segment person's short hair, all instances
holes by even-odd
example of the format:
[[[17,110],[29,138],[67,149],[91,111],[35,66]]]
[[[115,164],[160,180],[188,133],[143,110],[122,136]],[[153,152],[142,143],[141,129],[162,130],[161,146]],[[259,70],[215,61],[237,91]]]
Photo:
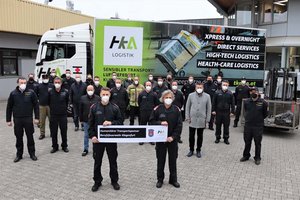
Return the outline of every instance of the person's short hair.
[[[94,79],[98,78],[99,79],[101,78],[98,76],[94,76]]]
[[[69,69],[64,70],[67,72],[71,72],[71,70]]]
[[[59,77],[55,77],[53,82],[56,82],[54,81],[58,80],[62,82],[62,79]]]
[[[198,81],[197,81],[195,85],[197,86],[198,85],[204,86],[204,84],[202,82]]]
[[[33,77],[34,75],[34,73],[30,73],[29,72],[28,77],[32,75]]]
[[[106,87],[102,87],[100,93],[103,91],[109,91],[110,93],[110,88]]]
[[[115,71],[111,73],[113,74],[118,74],[115,72]]]
[[[42,77],[42,79],[46,79],[50,77],[49,76],[48,74],[43,74]]]
[[[227,80],[222,80],[222,83],[228,83],[229,85],[229,81]]]
[[[165,90],[162,94],[160,98],[160,102],[163,103],[163,100],[166,95],[171,94],[172,96],[172,100],[174,100],[175,99],[174,94],[171,90]]]
[[[26,81],[28,80],[24,77],[18,77],[17,82],[18,84],[20,80],[26,80]]]
[[[174,80],[171,82],[171,84],[176,83],[178,84],[178,81]]]
[[[207,75],[207,79],[209,77],[213,78],[213,76],[211,75]]]
[[[157,79],[162,79],[162,80],[164,79],[160,76],[156,79],[159,80]]]

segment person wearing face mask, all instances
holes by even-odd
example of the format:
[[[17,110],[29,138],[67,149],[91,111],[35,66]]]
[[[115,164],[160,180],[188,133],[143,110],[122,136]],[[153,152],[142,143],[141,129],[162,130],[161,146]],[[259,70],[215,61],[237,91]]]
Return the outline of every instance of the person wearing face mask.
[[[148,75],[148,79],[144,84],[145,88],[146,86],[146,82],[150,81],[152,85],[152,89],[153,88],[157,86],[157,82],[154,80],[153,75],[154,74],[150,74]]]
[[[54,83],[54,79],[57,77],[56,74],[56,69],[51,69],[49,79],[49,83],[53,84]]]
[[[85,95],[86,93],[86,84],[81,80],[81,76],[80,74],[76,74],[75,78],[76,82],[72,84],[72,85],[69,92],[70,94],[70,103],[72,106],[70,107],[73,107],[73,119],[75,127],[75,131],[78,131],[79,129],[79,112],[80,100],[81,96]],[[81,124],[81,129],[83,132],[83,124]]]
[[[116,104],[119,108],[121,112],[121,114],[123,118],[123,123],[125,119],[125,113],[129,103],[129,99],[128,94],[125,88],[123,87],[122,86],[122,82],[120,79],[116,79],[115,84],[117,86],[111,89],[111,93],[110,102]]]
[[[62,141],[61,146],[63,151],[67,153],[68,152],[69,152],[67,141],[67,109],[69,98],[69,93],[66,89],[62,88],[62,80],[58,77],[57,76],[54,80],[54,88],[49,90],[48,105],[49,103],[50,111],[50,130],[52,138],[52,149],[49,153],[54,153],[59,150],[58,141],[57,143],[58,127],[59,127],[61,134]]]
[[[95,92],[94,93],[99,96],[100,94],[101,88],[102,90],[102,85],[100,84],[100,80],[99,76],[95,76],[94,79],[94,88]]]
[[[94,85],[94,82],[91,74],[88,74],[87,77],[85,84],[88,86],[89,85]]]
[[[134,83],[129,86],[128,85],[127,92],[129,97],[130,113],[130,125],[134,125],[134,120],[135,116],[138,116],[138,124],[140,124],[139,110],[138,97],[141,92],[145,89],[143,85],[139,83],[139,77],[134,77]]]
[[[33,136],[34,132],[33,119],[32,121],[33,115],[34,110],[35,118],[34,123],[37,124],[39,123],[39,113],[38,100],[36,95],[33,90],[28,89],[26,86],[26,78],[20,77],[17,81],[18,85],[15,90],[10,93],[7,103],[6,114],[6,120],[8,127],[13,125],[11,119],[13,115],[14,127],[14,133],[16,137],[16,146],[17,150],[16,157],[13,162],[18,162],[22,159],[23,151],[23,145],[24,147],[23,141],[24,129],[27,139],[27,146],[30,157],[34,162],[38,159],[35,155],[35,145]]]
[[[180,185],[177,180],[177,163],[176,165],[178,154],[178,138],[180,137],[182,130],[182,123],[181,110],[176,106],[172,104],[174,99],[174,95],[171,90],[167,90],[162,93],[160,100],[162,104],[155,107],[151,114],[149,122],[150,125],[162,125],[168,127],[168,136],[166,142],[157,142],[156,145],[157,169],[157,182],[156,187],[161,188],[163,184],[164,176],[165,178],[164,170],[166,159],[167,152],[168,152],[169,168],[170,175],[169,178],[169,183],[175,187],[179,189]]]
[[[236,110],[234,123],[233,127],[237,127],[241,111],[242,103],[243,99],[251,97],[250,96],[249,87],[250,86],[246,85],[246,81],[245,77],[243,77],[239,86],[237,86],[235,90],[236,104]]]
[[[204,85],[204,92],[210,95],[211,102],[213,99],[214,95],[217,90],[217,86],[213,81],[213,77],[210,75],[208,75],[206,81]],[[210,130],[214,130],[213,125],[214,121],[214,117],[212,114],[210,121],[208,122],[209,124],[209,128]]]
[[[138,97],[138,101],[140,117],[140,125],[147,125],[149,121],[150,116],[153,109],[153,108],[159,104],[157,96],[157,94],[152,91],[152,85],[150,81],[147,81],[145,84],[146,87],[145,90],[140,93]],[[150,144],[154,145],[156,143],[151,142]],[[145,143],[140,143],[138,144],[142,145]]]
[[[37,92],[38,82],[34,80],[34,75],[35,74],[31,73],[28,75],[28,79],[26,87],[27,88],[33,90],[36,94]]]
[[[173,89],[172,88],[172,84],[173,78],[171,74],[168,74],[166,78],[166,85],[169,90]]]
[[[65,78],[63,80],[63,88],[69,90],[70,90],[71,87],[74,82],[75,84],[75,79],[71,77],[71,71],[70,69],[66,69],[65,74]]]
[[[190,94],[187,101],[185,113],[186,117],[185,117],[187,122],[189,123],[189,142],[190,150],[188,154],[187,153],[187,157],[191,157],[192,156],[194,152],[195,138],[195,133],[197,129],[197,141],[196,156],[201,159],[201,151],[203,140],[203,132],[206,126],[206,123],[210,121],[211,113],[211,102],[210,95],[204,92],[204,86],[202,83],[198,82],[196,84],[196,91]]]
[[[158,98],[160,98],[162,93],[166,90],[168,89],[168,88],[164,82],[163,81],[162,77],[158,77],[157,82],[157,86],[153,87],[153,91],[157,94]]]
[[[183,94],[178,88],[178,82],[176,81],[172,81],[171,91],[173,92],[175,98],[173,102],[174,103],[172,104],[177,106],[182,110],[184,103],[184,98]],[[181,137],[178,138],[178,143],[183,143],[183,140],[182,142]]]
[[[107,81],[106,87],[110,88],[111,90],[114,86],[115,88],[115,81],[117,78],[117,73],[116,72],[112,72],[112,78]]]
[[[43,74],[45,75],[42,75],[42,83],[39,84],[37,88],[37,94],[39,101],[39,107],[40,119],[39,117],[40,125],[39,123],[40,130],[40,134],[39,139],[41,140],[45,138],[45,128],[46,118],[47,116],[49,121],[50,119],[50,110],[48,102],[48,98],[49,94],[48,91],[55,86],[52,85],[54,84],[49,83],[49,77],[47,74]],[[50,125],[50,120],[49,123]]]
[[[223,133],[224,143],[228,145],[230,144],[229,141],[229,133],[230,117],[234,115],[235,111],[234,101],[234,97],[232,93],[228,88],[229,87],[229,83],[227,80],[223,80],[222,83],[222,90],[218,90],[215,94],[213,99],[212,108],[212,114],[215,115],[216,119],[216,133],[215,131],[216,138],[215,142],[216,144],[220,142],[221,136],[221,127],[223,124]]]
[[[261,160],[261,145],[262,137],[264,126],[264,120],[268,115],[268,104],[266,101],[259,97],[259,93],[258,88],[254,87],[250,89],[250,98],[246,99],[244,99],[244,114],[245,118],[244,135],[245,149],[244,147],[243,157],[239,160],[242,162],[248,161],[251,156],[250,152],[251,148],[252,139],[254,139],[255,147],[255,155],[254,159],[256,165],[259,165]]]
[[[92,85],[88,85],[86,90],[88,94],[81,96],[80,105],[80,109],[79,107],[80,113],[80,122],[83,123],[84,131],[84,140],[82,156],[86,156],[88,154],[89,148],[89,137],[88,132],[89,126],[88,121],[88,117],[90,109],[93,104],[99,102],[100,100],[100,96],[99,98],[100,92],[99,95],[95,94],[95,91],[93,86]]]
[[[89,122],[88,120],[89,128],[89,136],[92,140],[93,146],[94,170],[94,184],[91,190],[94,192],[96,192],[102,184],[103,178],[101,172],[101,168],[104,151],[106,150],[109,162],[110,172],[111,184],[115,190],[119,190],[120,186],[118,183],[119,177],[118,173],[117,158],[118,154],[117,149],[117,143],[100,143],[97,137],[98,129],[98,125],[108,126],[113,125],[123,125],[123,119],[120,110],[118,106],[114,104],[109,102],[110,96],[110,89],[106,87],[103,87],[100,92],[101,100],[91,106],[90,111]]]
[[[216,83],[217,85],[217,90],[222,90],[222,76],[217,76],[217,80],[216,78],[217,82]]]
[[[128,76],[126,80],[124,82],[124,88],[127,89],[129,85],[133,84],[133,80],[132,79],[131,74],[128,74]]]
[[[195,85],[194,78],[193,76],[189,76],[188,80],[189,81],[185,83],[181,89],[182,93],[183,93],[185,98],[184,106],[184,110],[185,112],[185,108],[186,104],[189,94],[193,93],[195,90]],[[183,120],[185,120],[185,115],[183,111]]]

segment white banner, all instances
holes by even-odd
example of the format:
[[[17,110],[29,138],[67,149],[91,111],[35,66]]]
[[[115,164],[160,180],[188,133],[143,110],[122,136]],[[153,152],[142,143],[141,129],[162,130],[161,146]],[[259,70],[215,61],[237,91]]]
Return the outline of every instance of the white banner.
[[[98,139],[100,143],[128,143],[149,142],[166,142],[168,133],[168,127],[159,125],[160,126],[113,126],[115,125],[109,126],[100,126],[99,124],[98,129]]]

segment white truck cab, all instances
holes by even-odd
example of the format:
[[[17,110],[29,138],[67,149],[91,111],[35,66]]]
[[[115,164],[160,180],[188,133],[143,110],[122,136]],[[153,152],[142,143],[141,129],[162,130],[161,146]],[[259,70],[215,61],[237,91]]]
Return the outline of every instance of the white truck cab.
[[[43,74],[50,74],[51,69],[56,69],[56,75],[60,77],[64,75],[66,69],[70,69],[73,77],[77,74],[81,74],[83,82],[86,78],[86,74],[93,74],[92,65],[92,41],[93,33],[91,27],[88,23],[84,23],[86,24],[81,24],[62,28],[55,30],[50,30],[43,34],[42,38],[40,39],[36,61],[36,68],[35,70],[36,80],[41,80]]]

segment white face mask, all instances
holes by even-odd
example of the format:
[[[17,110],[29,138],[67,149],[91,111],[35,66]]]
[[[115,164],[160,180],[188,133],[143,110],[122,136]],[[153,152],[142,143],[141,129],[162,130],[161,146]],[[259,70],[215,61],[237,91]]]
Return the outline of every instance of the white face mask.
[[[146,86],[146,90],[149,91],[152,89],[151,86]]]
[[[117,83],[116,82],[116,87],[119,88],[121,87],[121,84]]]
[[[197,90],[196,88],[196,92],[199,94],[200,94],[204,91],[203,90],[202,88],[198,88]]]
[[[173,100],[169,98],[165,98],[167,99],[164,99],[164,103],[167,105],[171,105],[173,101]]]
[[[162,81],[158,81],[158,85],[160,86],[164,83]]]
[[[222,85],[222,90],[226,91],[228,88],[228,86]]]
[[[111,97],[108,96],[103,96],[102,95],[101,100],[103,103],[108,103],[109,102],[109,98]]]
[[[72,74],[67,73],[66,76],[67,77],[69,78],[71,75]]]
[[[222,79],[217,79],[217,82],[220,83],[221,83]]]
[[[94,94],[94,91],[87,91],[87,93],[90,97],[91,96]]]
[[[51,76],[54,77],[56,76],[56,73],[51,73]]]
[[[128,77],[128,80],[131,81],[133,79],[130,77]]]
[[[150,75],[148,79],[151,81],[153,80],[153,77],[151,76]]]
[[[81,81],[81,78],[76,78],[76,81],[79,82]]]
[[[56,87],[54,88],[58,89],[62,86],[61,85],[57,83],[53,85]]]
[[[26,88],[26,84],[20,84],[19,86],[20,90],[24,91]]]
[[[193,79],[189,79],[189,82],[190,84],[194,82],[194,80]]]
[[[242,79],[241,84],[245,85],[247,83],[245,82],[247,81],[243,80]]]
[[[49,79],[43,79],[42,82],[44,83],[48,83],[49,81]]]
[[[94,84],[97,86],[99,86],[100,81],[99,83],[99,81],[94,81]]]
[[[138,85],[139,81],[134,81],[135,85]]]
[[[176,85],[172,86],[173,91],[174,90],[177,90],[178,88],[178,86],[174,86]]]
[[[112,76],[112,78],[114,81],[117,77],[116,76]]]

